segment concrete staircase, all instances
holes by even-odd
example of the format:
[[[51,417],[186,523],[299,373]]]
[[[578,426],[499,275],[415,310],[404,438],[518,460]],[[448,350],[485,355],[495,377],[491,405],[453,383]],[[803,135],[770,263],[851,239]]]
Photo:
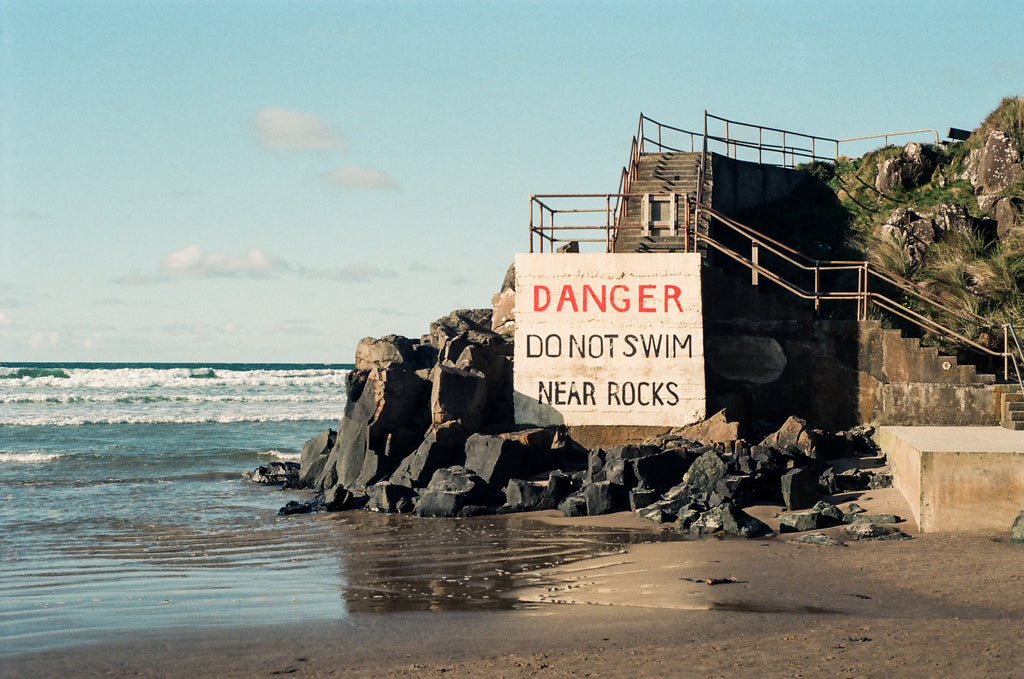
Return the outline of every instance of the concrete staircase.
[[[629,227],[642,227],[643,205],[642,194],[660,195],[671,194],[677,195],[677,224],[681,227],[685,219],[682,196],[687,195],[692,202],[697,199],[699,170],[701,154],[693,152],[673,153],[644,153],[639,158],[636,176],[630,187],[631,198],[627,199],[626,218],[619,225]],[[685,250],[685,241],[680,231],[674,236],[669,228],[654,228],[646,233],[640,228],[628,228],[617,231],[613,245],[613,252],[681,252]]]
[[[1001,423],[1003,427],[1013,430],[1024,430],[1024,396],[1021,392],[1019,386],[1008,386],[1002,394],[1001,401]]]
[[[918,338],[903,336],[901,331],[896,329],[881,329],[887,347],[880,370],[889,382],[926,383],[958,385],[977,384],[995,384],[996,378],[993,374],[978,373],[976,366],[969,364],[959,364],[956,357],[943,355],[934,347],[922,347]]]

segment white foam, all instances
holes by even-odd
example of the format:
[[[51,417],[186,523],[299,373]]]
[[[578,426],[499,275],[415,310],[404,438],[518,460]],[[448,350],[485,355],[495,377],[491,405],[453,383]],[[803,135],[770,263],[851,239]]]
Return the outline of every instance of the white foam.
[[[29,464],[36,463],[45,463],[63,457],[62,453],[44,453],[40,452],[26,453],[17,453],[6,451],[0,451],[0,462]]]

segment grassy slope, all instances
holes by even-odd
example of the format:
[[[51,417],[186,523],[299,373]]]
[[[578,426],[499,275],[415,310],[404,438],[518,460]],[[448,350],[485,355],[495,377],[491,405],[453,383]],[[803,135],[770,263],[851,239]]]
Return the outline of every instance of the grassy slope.
[[[978,232],[969,237],[946,232],[926,249],[920,262],[910,262],[900,240],[883,234],[881,227],[897,207],[905,207],[920,215],[931,215],[940,202],[954,202],[965,206],[972,217],[982,219],[994,217],[981,211],[972,184],[964,176],[972,151],[981,148],[990,130],[1003,130],[1016,140],[1024,158],[1024,97],[1005,99],[967,140],[944,147],[927,146],[926,150],[936,161],[935,171],[921,186],[911,189],[896,189],[883,196],[874,187],[880,162],[901,156],[902,148],[890,146],[857,158],[805,166],[812,178],[795,193],[783,201],[738,215],[742,219],[813,257],[824,259],[867,259],[925,287],[941,297],[947,306],[979,314],[996,324],[1024,322],[1024,225],[1002,241]],[[952,325],[974,340],[1002,345],[1002,332],[990,333],[955,322],[908,298],[904,305]],[[1000,195],[1024,197],[1024,182],[1020,182]],[[944,345],[942,338],[930,337],[926,340]]]

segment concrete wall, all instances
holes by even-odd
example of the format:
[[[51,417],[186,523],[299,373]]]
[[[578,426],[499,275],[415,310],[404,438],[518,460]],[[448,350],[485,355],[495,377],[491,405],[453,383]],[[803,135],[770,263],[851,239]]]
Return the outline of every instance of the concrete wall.
[[[805,172],[732,159],[715,153],[711,153],[712,199],[712,207],[727,214],[735,211],[754,207],[781,199],[793,191],[807,176]]]
[[[755,287],[733,281],[712,270],[705,270],[705,321],[708,411],[729,408],[731,416],[776,425],[792,414],[806,419],[814,426],[839,429],[861,424],[990,426],[999,424],[1002,386],[978,382],[972,371],[938,357],[935,351],[920,348],[915,341],[902,338],[897,331],[883,329],[878,322],[815,320],[809,309],[801,313],[771,294],[759,293]]]
[[[987,429],[951,427],[880,427],[877,436],[878,443],[894,468],[894,483],[907,500],[922,532],[954,531],[971,533],[1008,531],[1021,509],[1024,496],[1024,439],[1019,433],[998,427]]]

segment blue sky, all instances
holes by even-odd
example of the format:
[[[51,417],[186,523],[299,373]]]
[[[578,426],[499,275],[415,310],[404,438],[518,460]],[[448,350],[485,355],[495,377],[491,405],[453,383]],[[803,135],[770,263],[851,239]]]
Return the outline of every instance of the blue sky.
[[[1024,3],[868,2],[171,2],[0,0],[0,361],[253,361],[350,362],[359,338],[394,333],[417,337],[452,308],[488,306],[516,252],[527,250],[530,194],[615,192],[640,112],[670,124],[699,130],[704,112],[833,138],[916,128],[974,127],[1006,96],[1024,94],[1024,57],[1019,49]]]

